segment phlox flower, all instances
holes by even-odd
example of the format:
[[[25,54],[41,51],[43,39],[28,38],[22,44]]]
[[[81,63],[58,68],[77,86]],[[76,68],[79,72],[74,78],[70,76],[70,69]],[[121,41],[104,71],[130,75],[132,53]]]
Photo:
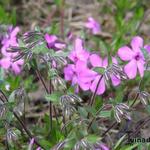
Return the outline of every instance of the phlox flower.
[[[131,40],[130,46],[131,44],[131,47],[126,46],[120,47],[118,51],[118,56],[122,59],[120,60],[126,61],[130,61],[125,65],[124,70],[125,74],[126,73],[129,78],[130,79],[134,79],[136,77],[137,73],[137,70],[142,78],[144,74],[144,69],[145,69],[144,65],[145,63],[145,59],[143,54],[141,50],[141,48],[144,48],[148,50],[146,51],[150,51],[150,46],[148,45],[144,46],[143,43],[143,39],[141,37],[137,36],[136,36]]]
[[[12,28],[14,27],[10,26],[8,29],[8,34],[5,35],[5,37],[3,37],[3,39],[1,43],[2,45],[1,52],[4,56],[8,57],[13,55],[15,53],[8,53],[7,50],[10,46],[18,46],[17,37],[18,32],[20,31],[19,27]]]
[[[108,59],[106,56],[103,60],[99,55],[95,54],[92,54],[89,59],[90,59],[90,62],[93,67],[98,67],[107,68],[108,64]],[[103,76],[98,87],[97,93],[96,94],[100,95],[104,93],[106,89],[105,80],[104,76]],[[91,91],[94,92],[95,92],[98,82],[100,79],[102,75],[101,75],[98,73],[96,73],[96,76],[93,81],[90,87]],[[113,75],[109,75],[111,76],[111,80],[113,85],[116,86],[120,84],[120,79],[117,77]],[[113,63],[117,64],[117,61],[113,56],[112,61]]]
[[[47,43],[47,45],[49,49],[60,50],[65,48],[66,46],[66,44],[62,42],[59,41],[57,36],[55,35],[51,35],[47,33],[44,35],[44,37]]]
[[[100,24],[92,17],[89,17],[86,23],[85,22],[85,27],[91,30],[92,33],[95,34],[99,33],[101,30]]]
[[[87,68],[86,63],[82,61],[77,61],[76,64],[71,64],[67,65],[64,69],[64,72],[65,80],[70,81],[71,81],[73,87],[74,86],[76,85],[77,86],[76,91],[77,93],[79,90],[79,86],[82,90],[86,91],[89,90],[91,85],[91,81],[96,77],[96,73],[93,71]]]
[[[23,65],[24,61],[23,59],[20,59],[14,62],[13,63],[13,59],[16,55],[17,56],[18,53],[17,52],[15,53],[7,52],[7,49],[11,46],[18,46],[17,37],[18,32],[20,31],[19,27],[16,27],[14,28],[11,26],[8,31],[9,31],[7,35],[4,37],[3,38],[2,43],[1,41],[2,46],[1,51],[3,57],[1,58],[0,62],[0,66],[3,68],[8,70],[9,69],[13,71],[14,71],[15,74],[19,74],[21,71],[21,66]]]
[[[78,38],[76,38],[74,43],[74,47],[69,56],[68,56],[70,60],[72,60],[74,63],[78,61],[79,60],[86,62],[89,57],[89,52],[88,51],[84,49],[83,44],[83,43],[82,39]]]
[[[15,74],[19,74],[21,72],[21,68],[20,67],[24,64],[24,60],[23,59],[17,60],[19,61],[12,62],[12,58],[10,57],[3,57],[0,61],[0,63],[1,67],[5,69],[9,69],[13,70]]]

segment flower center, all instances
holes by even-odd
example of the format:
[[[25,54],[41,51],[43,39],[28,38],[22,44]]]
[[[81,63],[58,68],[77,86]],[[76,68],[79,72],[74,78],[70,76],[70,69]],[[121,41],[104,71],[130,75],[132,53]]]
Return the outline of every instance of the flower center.
[[[141,55],[138,53],[137,53],[134,58],[136,59],[134,60],[138,60],[137,61],[141,59]]]

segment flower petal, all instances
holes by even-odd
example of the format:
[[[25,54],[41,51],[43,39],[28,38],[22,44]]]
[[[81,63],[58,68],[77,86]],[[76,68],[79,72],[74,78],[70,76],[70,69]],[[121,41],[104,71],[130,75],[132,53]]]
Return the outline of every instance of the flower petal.
[[[104,78],[102,78],[100,83],[98,87],[98,89],[96,93],[99,95],[103,94],[105,91],[105,83]],[[90,88],[92,92],[95,92],[98,82],[101,76],[99,74],[92,83],[91,87]]]
[[[118,64],[118,62],[116,58],[117,57],[112,57],[112,63],[117,64]]]
[[[102,59],[96,54],[92,54],[89,59],[90,59],[90,63],[91,63],[93,67],[102,67]]]
[[[71,64],[70,64],[64,68],[64,72],[65,80],[70,81],[71,81],[74,75],[75,65]]]
[[[49,35],[47,32],[44,36],[45,39],[48,44],[54,43],[57,39],[58,38],[54,35]]]
[[[15,61],[13,64],[12,62],[11,68],[12,66],[12,70],[16,73],[14,74],[19,74],[21,71],[21,69]]]
[[[136,77],[137,71],[137,65],[135,60],[131,60],[126,66],[125,64],[124,70],[127,75],[129,78],[130,79],[132,79]]]
[[[132,59],[134,53],[133,52],[128,46],[124,46],[120,48],[119,48],[118,52],[118,56],[124,61],[128,61]]]
[[[144,66],[145,62],[141,60],[139,61],[137,61],[137,65],[138,69],[139,72],[141,77],[145,76],[144,75],[144,68],[145,70]]]
[[[80,38],[76,38],[74,44],[74,50],[77,51],[82,51],[83,49],[83,42]]]
[[[120,84],[121,80],[120,81],[119,77],[117,77],[113,75],[112,74],[111,79],[113,86],[118,86]]]
[[[102,65],[105,69],[108,65],[108,59],[109,58],[105,57],[102,63]]]
[[[5,69],[9,69],[10,65],[11,67],[11,62],[10,58],[9,58],[5,57],[7,58],[2,58],[0,61],[0,63],[1,67]]]
[[[82,90],[85,91],[89,90],[91,83],[92,82],[85,82],[79,81],[79,83],[78,83]]]
[[[143,40],[140,36],[137,36],[133,37],[133,38],[131,42],[131,46],[134,52],[138,52],[142,50],[141,49],[139,49],[143,47]]]

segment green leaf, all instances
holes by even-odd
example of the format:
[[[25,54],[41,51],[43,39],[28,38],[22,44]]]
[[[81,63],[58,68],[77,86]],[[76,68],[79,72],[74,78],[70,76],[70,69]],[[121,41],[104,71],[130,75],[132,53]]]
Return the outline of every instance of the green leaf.
[[[114,148],[114,150],[120,150],[120,148],[121,144],[126,136],[127,135],[125,135],[121,137],[116,144]]]
[[[78,110],[81,116],[85,118],[87,117],[88,113],[85,108],[81,107],[79,107]]]
[[[129,145],[119,149],[120,150],[133,150],[140,144],[136,143],[133,145]]]
[[[43,53],[43,54],[48,52],[49,51],[45,43],[44,43],[40,45],[36,45],[32,50],[35,54]]]
[[[59,103],[59,100],[62,95],[63,94],[59,92],[55,92],[51,94],[47,94],[45,97],[47,101],[50,101],[55,103]]]
[[[105,68],[101,67],[94,67],[93,70],[98,73],[100,74],[104,74]]]
[[[111,117],[111,111],[101,111],[99,115],[100,117],[109,118]]]
[[[102,138],[96,135],[92,134],[90,135],[89,135],[85,138],[88,142],[92,144],[96,143],[96,142],[101,140]]]
[[[62,2],[62,0],[54,0],[54,1],[57,6],[61,6]]]

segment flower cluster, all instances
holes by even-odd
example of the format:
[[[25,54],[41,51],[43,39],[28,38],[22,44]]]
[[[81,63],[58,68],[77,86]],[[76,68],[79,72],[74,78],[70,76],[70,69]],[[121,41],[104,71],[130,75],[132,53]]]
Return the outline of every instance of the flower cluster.
[[[5,69],[8,70],[8,69],[12,70],[15,74],[19,74],[21,71],[21,66],[23,65],[24,61],[23,59],[20,59],[14,62],[13,63],[13,59],[16,55],[17,57],[17,53],[11,53],[7,51],[9,47],[14,46],[18,46],[17,35],[20,29],[18,28],[20,27],[15,27],[14,29],[11,25],[9,28],[8,26],[8,30],[6,34],[2,37],[1,42],[2,48],[1,46],[1,51],[2,57],[0,61],[0,66]]]
[[[102,59],[99,54],[92,54],[87,50],[84,48],[83,44],[83,40],[80,38],[76,38],[74,42],[74,47],[69,56],[68,56],[72,63],[67,65],[64,69],[65,80],[70,81],[72,86],[76,86],[76,92],[78,92],[80,88],[85,91],[90,90],[94,93],[96,90],[96,94],[99,95],[103,94],[105,92],[107,83],[106,82],[110,77],[113,86],[117,86],[121,83],[121,79],[126,77],[126,76],[130,79],[131,79],[135,78],[137,74],[137,70],[138,70],[141,77],[143,77],[145,68],[145,63],[146,61],[144,55],[142,51],[142,48],[148,51],[149,52],[150,51],[150,47],[149,45],[143,46],[143,40],[141,37],[137,36],[132,39],[131,44],[132,49],[127,46],[124,46],[118,49],[118,55],[122,61],[129,61],[129,63],[125,65],[123,69],[118,70],[119,67],[117,67],[118,63],[117,59],[113,56],[111,62],[117,66],[113,66],[114,71],[110,71],[108,62],[108,58],[106,57]],[[98,73],[93,69],[97,67],[102,68],[105,70],[103,74]],[[100,83],[98,83],[99,81],[100,79]]]

